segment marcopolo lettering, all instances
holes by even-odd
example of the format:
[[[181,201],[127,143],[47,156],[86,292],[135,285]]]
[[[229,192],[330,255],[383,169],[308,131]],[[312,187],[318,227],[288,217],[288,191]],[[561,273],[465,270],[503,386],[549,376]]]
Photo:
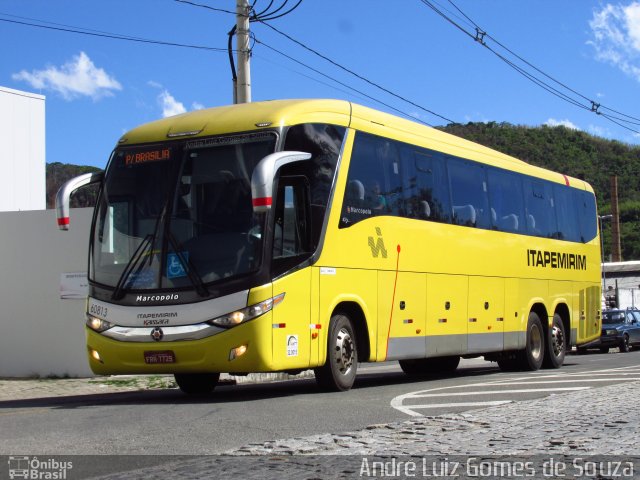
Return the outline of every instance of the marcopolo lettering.
[[[533,267],[538,267],[558,269],[581,270],[587,270],[587,259],[586,255],[581,255],[570,253],[566,253],[528,249],[527,252],[527,265]]]
[[[166,301],[179,300],[179,294],[167,294],[165,295],[138,295],[136,298],[136,302],[153,302]]]

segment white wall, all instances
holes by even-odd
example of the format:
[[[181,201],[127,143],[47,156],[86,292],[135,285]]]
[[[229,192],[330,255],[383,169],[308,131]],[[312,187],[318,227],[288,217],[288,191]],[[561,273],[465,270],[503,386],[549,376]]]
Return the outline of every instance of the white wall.
[[[45,96],[0,87],[0,167],[0,211],[38,210],[46,208],[45,131]]]
[[[86,272],[89,232],[92,212],[91,208],[71,210],[71,227],[69,232],[58,231],[55,210],[47,210],[24,212],[0,212],[0,320],[0,377],[41,376],[91,376],[87,361],[84,333],[85,301],[77,299],[60,299],[60,273]]]

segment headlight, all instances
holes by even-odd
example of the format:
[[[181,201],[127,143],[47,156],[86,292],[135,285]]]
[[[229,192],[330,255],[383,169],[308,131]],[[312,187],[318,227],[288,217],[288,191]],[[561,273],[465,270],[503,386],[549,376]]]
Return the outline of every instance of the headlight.
[[[284,299],[285,292],[274,297],[254,305],[245,308],[216,318],[207,322],[214,325],[226,328],[229,328],[258,317],[271,310]]]
[[[93,330],[99,333],[109,329],[113,327],[114,325],[107,321],[87,314],[87,320],[86,325]]]
[[[606,335],[616,335],[618,333],[616,329],[609,329],[605,330]]]

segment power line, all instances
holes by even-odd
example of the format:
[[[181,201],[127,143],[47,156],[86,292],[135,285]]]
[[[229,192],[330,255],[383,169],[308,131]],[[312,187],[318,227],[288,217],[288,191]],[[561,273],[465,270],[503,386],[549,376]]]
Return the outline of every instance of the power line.
[[[452,120],[439,114],[416,103],[376,83],[348,68],[338,63],[325,55],[322,54],[271,25],[264,22],[260,22],[264,25],[310,52],[346,72],[386,93],[391,95],[430,114],[438,117],[450,123],[457,123]]]
[[[48,25],[44,22],[40,20],[34,20],[42,23],[39,24],[23,21],[0,18],[0,22],[11,23],[26,26],[70,33],[120,40],[143,43],[194,49],[219,52],[226,52],[226,49],[206,46],[185,44],[180,43],[134,37],[111,33],[94,31],[71,26],[65,27]],[[1,13],[0,15],[5,15]]]
[[[336,83],[364,97],[388,108],[405,117],[410,118],[426,125],[433,126],[428,123],[399,109],[388,104],[349,85],[326,74],[317,69],[306,64],[256,38],[255,37],[255,42],[302,66]]]
[[[620,126],[636,133],[640,132],[622,123],[640,125],[640,119],[609,108],[589,98],[543,71],[501,43],[485,31],[467,15],[451,0],[446,0],[466,19],[465,23],[470,22],[475,28],[475,36],[439,9],[431,0],[419,0],[424,4],[448,22],[475,41],[479,43],[520,74],[543,89],[561,99],[579,108],[595,113]],[[517,64],[488,45],[485,38],[492,40],[498,46],[527,66],[562,88],[588,103],[588,106],[557,88]],[[599,109],[605,109],[618,115],[605,114]]]
[[[264,11],[250,17],[250,21],[254,22],[256,21],[264,25],[310,52],[344,71],[390,95],[399,99],[419,109],[437,117],[449,123],[457,123],[452,120],[410,100],[376,83],[322,54],[266,22],[266,20],[272,20],[292,11],[299,6],[302,0],[299,0],[297,4],[290,10],[277,17],[267,18],[267,15],[272,15],[278,10],[265,14]],[[174,0],[179,2],[211,10],[216,10],[209,6],[185,0]],[[288,57],[286,54],[266,45],[265,43],[256,39],[256,42],[270,48],[280,54]],[[400,111],[378,100],[374,100],[379,103],[393,109],[395,111]],[[301,63],[290,56],[291,60]],[[374,98],[359,92],[361,94],[373,99]],[[273,2],[271,2],[266,10],[270,8]],[[326,76],[317,70],[316,73]],[[287,4],[285,2],[280,8]],[[402,112],[403,116],[408,114]],[[337,80],[332,78],[333,82]],[[307,65],[301,64],[309,68]]]

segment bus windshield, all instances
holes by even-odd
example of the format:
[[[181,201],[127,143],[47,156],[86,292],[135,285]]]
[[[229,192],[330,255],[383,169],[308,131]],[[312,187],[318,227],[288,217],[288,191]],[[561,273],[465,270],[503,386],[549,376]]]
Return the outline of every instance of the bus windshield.
[[[267,133],[197,140],[181,144],[171,143],[141,147],[116,149],[109,165],[97,211],[90,263],[90,280],[115,289],[114,295],[124,290],[148,290],[190,287],[200,289],[206,284],[247,274],[259,270],[262,253],[265,214],[255,214],[252,208],[250,182],[254,168],[263,157],[275,150],[276,135]]]

